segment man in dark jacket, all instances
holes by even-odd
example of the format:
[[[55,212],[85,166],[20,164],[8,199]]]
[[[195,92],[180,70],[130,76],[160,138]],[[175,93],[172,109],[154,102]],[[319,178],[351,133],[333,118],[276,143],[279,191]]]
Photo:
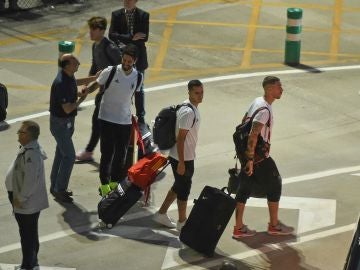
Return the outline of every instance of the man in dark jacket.
[[[148,65],[146,47],[144,43],[148,41],[149,31],[149,13],[136,7],[137,0],[124,0],[124,8],[112,12],[111,24],[109,31],[109,38],[122,47],[130,43],[136,45],[138,50],[138,58],[135,65],[137,70],[144,76],[144,72]],[[136,112],[139,122],[144,122],[145,111],[144,106],[144,90],[142,84],[140,91],[135,93],[135,100]]]
[[[95,75],[100,71],[110,66],[115,66],[121,63],[121,53],[119,48],[113,42],[109,40],[104,36],[107,26],[107,21],[105,17],[96,17],[89,18],[88,22],[90,38],[94,42],[92,46],[92,64],[89,72],[89,76]],[[92,118],[92,127],[90,139],[85,149],[79,151],[76,155],[76,159],[80,161],[93,161],[93,152],[99,140],[100,136],[100,127],[98,121],[98,116],[99,112],[100,104],[104,91],[103,86],[97,94],[95,98],[95,107]]]

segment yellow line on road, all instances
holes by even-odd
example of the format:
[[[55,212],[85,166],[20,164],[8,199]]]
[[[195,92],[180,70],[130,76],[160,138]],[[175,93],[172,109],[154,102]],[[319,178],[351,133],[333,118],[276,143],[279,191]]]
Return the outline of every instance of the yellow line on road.
[[[56,61],[40,60],[25,59],[13,58],[0,58],[0,62],[20,63],[37,64],[46,64],[57,65],[57,63]]]
[[[341,30],[341,19],[343,3],[343,0],[335,0],[334,6],[333,23],[331,36],[330,49],[330,60],[334,61],[337,60],[337,54],[339,50],[339,46]]]
[[[156,23],[161,24],[168,23],[184,25],[197,25],[206,26],[227,27],[242,27],[246,28],[250,26],[257,27],[265,28],[278,29],[284,29],[285,27],[284,25],[280,26],[276,25],[253,25],[237,23],[220,22],[204,21],[199,21],[179,20],[168,20],[158,19],[154,19],[150,21],[152,22],[150,23]]]
[[[251,15],[249,23],[249,26],[247,34],[246,42],[243,55],[241,66],[243,68],[250,66],[252,53],[252,50],[254,46],[254,42],[256,35],[256,26],[258,22],[259,17],[261,8],[262,0],[253,0],[253,6]]]
[[[346,6],[348,7],[343,7],[343,11],[346,12],[352,13],[356,13],[360,12],[360,7],[354,7]]]
[[[75,40],[75,48],[74,55],[79,56],[82,48],[82,46],[84,42],[84,38],[87,33],[88,33],[88,29],[89,29],[87,24],[80,28],[77,38]]]
[[[0,62],[16,63],[29,64],[49,65],[57,65],[57,61],[51,60],[36,60],[28,59],[10,58],[0,58]],[[89,63],[81,63],[81,67],[89,67],[92,65]]]
[[[308,9],[328,10],[332,10],[332,5],[328,5],[314,4],[301,3],[301,1],[297,1],[297,3],[295,4],[291,4],[287,2],[266,2],[262,5],[266,6],[283,7],[290,7],[293,5],[299,8]]]
[[[63,28],[59,29],[54,29],[47,31],[43,32],[39,32],[26,35],[16,35],[13,37],[0,40],[0,46],[4,46],[26,41],[31,41],[37,39],[44,40],[48,40],[52,41],[54,38],[48,36],[50,35],[62,33],[66,33],[74,30],[72,29],[66,29]]]
[[[191,8],[193,9],[197,7],[198,6],[209,4],[214,4],[218,3],[225,4],[226,0],[196,0],[192,1],[182,2],[174,4],[170,4],[169,6],[163,7],[157,9],[151,10],[151,15],[156,14],[163,13],[167,13],[172,10],[174,9],[178,10],[182,10],[187,8]],[[234,0],[237,2],[233,3],[228,3],[231,4],[246,4],[251,3],[251,0]]]
[[[164,30],[156,58],[154,62],[154,72],[152,76],[156,77],[158,76],[160,71],[163,66],[168,50],[171,36],[173,31],[173,24],[171,23],[167,23]],[[169,20],[175,20],[177,15],[178,9],[174,9],[169,12],[168,17]]]
[[[26,90],[33,90],[48,91],[50,90],[50,86],[40,85],[26,85],[12,84],[8,84],[6,85],[8,89]]]
[[[195,25],[204,26],[222,27],[245,28],[254,27],[258,29],[269,29],[283,31],[285,30],[285,24],[283,25],[258,25],[260,24],[255,25],[236,23],[219,22],[201,21],[176,20],[171,20],[173,21],[167,20],[155,19],[150,21],[152,22],[150,23],[157,24],[164,24],[168,23],[182,25],[197,26]],[[332,28],[323,28],[306,26],[302,31],[305,32],[323,32],[328,33],[332,31]],[[358,29],[342,29],[343,34],[344,33],[355,34],[360,34],[360,30]]]

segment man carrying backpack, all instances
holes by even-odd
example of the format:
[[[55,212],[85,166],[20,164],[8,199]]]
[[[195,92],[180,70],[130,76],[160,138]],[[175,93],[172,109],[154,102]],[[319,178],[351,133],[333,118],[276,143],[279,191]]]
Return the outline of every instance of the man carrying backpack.
[[[117,187],[118,183],[122,181],[128,173],[125,167],[126,155],[129,144],[132,124],[131,117],[131,110],[132,98],[137,90],[138,92],[142,82],[142,77],[138,71],[134,67],[137,57],[137,50],[136,46],[129,44],[123,49],[122,64],[115,67],[109,67],[103,70],[99,76],[96,82],[92,83],[88,87],[90,93],[100,86],[105,86],[104,94],[100,104],[99,115],[98,115],[100,127],[100,145],[101,155],[99,172],[101,184],[100,189],[101,196],[106,196],[109,192]],[[109,76],[111,81],[108,83]]]
[[[92,64],[89,73],[90,76],[95,74],[100,71],[109,66],[119,65],[121,61],[121,52],[117,45],[104,36],[107,26],[107,22],[106,18],[102,17],[93,17],[88,20],[89,31],[90,35],[90,39],[94,42],[92,46]],[[76,155],[76,159],[80,161],[93,161],[93,152],[99,140],[100,136],[100,129],[98,121],[98,116],[99,112],[100,104],[103,94],[103,88],[100,89],[95,98],[95,108],[92,117],[92,129],[90,138],[89,142],[84,150],[79,151]]]
[[[129,44],[134,44],[138,50],[138,58],[136,64],[136,68],[138,72],[142,73],[143,77],[145,76],[145,71],[148,67],[147,50],[146,46],[149,36],[149,22],[150,14],[144,10],[137,7],[138,0],[123,0],[123,8],[113,11],[111,15],[111,22],[109,30],[109,38],[122,47]],[[144,87],[142,83],[140,90],[135,93],[135,100],[136,114],[138,118],[138,122],[145,123],[145,100]]]
[[[270,219],[267,232],[271,235],[288,235],[293,233],[293,228],[282,224],[278,219],[278,212],[282,186],[282,181],[276,165],[274,161],[269,155],[269,151],[265,154],[265,158],[259,160],[255,151],[258,140],[258,136],[261,136],[264,141],[270,145],[270,136],[273,124],[272,104],[275,100],[280,99],[283,91],[279,77],[268,76],[264,78],[262,85],[264,89],[264,96],[256,98],[245,115],[243,121],[247,121],[256,113],[253,119],[252,125],[247,144],[247,149],[245,153],[245,159],[242,164],[242,169],[240,175],[241,182],[240,187],[236,195],[236,222],[233,233],[233,238],[236,239],[255,235],[256,231],[249,229],[243,222],[243,217],[246,201],[250,197],[252,189],[252,185],[256,180],[263,186],[267,196]],[[269,125],[267,124],[270,119]]]
[[[180,231],[186,222],[187,216],[186,217],[187,200],[190,192],[194,170],[195,149],[197,143],[199,127],[200,127],[200,115],[198,109],[198,105],[202,102],[204,90],[203,89],[203,84],[198,80],[191,80],[188,84],[188,92],[189,98],[183,103],[188,103],[188,106],[182,106],[177,110],[176,127],[176,144],[170,149],[169,158],[175,180],[173,185],[169,191],[160,209],[153,217],[154,221],[170,228],[176,228]],[[168,208],[177,198],[178,212],[178,220],[176,224],[167,214]]]

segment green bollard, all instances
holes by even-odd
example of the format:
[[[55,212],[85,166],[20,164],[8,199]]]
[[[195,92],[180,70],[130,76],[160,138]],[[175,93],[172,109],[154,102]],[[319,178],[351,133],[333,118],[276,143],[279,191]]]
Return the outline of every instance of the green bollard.
[[[300,36],[302,29],[301,23],[303,11],[299,8],[287,8],[287,24],[286,29],[287,35],[285,43],[285,64],[294,66],[299,65],[300,61],[301,43]]]
[[[75,42],[71,41],[60,41],[58,44],[59,53],[65,54],[66,53],[72,53],[74,51],[75,47]]]
[[[67,53],[72,53],[74,51],[75,47],[75,42],[71,41],[61,41],[59,42],[58,43],[58,48],[59,52],[58,61],[58,65],[60,68],[60,60],[61,56]]]

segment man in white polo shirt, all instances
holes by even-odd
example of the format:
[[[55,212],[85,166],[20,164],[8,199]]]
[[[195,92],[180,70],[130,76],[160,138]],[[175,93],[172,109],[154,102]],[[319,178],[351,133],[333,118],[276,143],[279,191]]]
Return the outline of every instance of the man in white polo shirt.
[[[179,232],[184,225],[187,219],[186,211],[188,196],[189,196],[192,182],[192,177],[194,173],[194,168],[195,152],[200,124],[200,114],[198,110],[198,105],[202,102],[204,90],[203,89],[203,84],[198,80],[191,80],[188,84],[188,91],[189,99],[183,102],[188,105],[184,105],[177,111],[176,128],[177,139],[175,145],[170,149],[169,158],[175,180],[173,185],[169,191],[160,209],[153,217],[154,221],[167,227],[174,228],[176,227]],[[177,198],[178,212],[178,220],[176,224],[167,214],[168,208]]]
[[[99,112],[100,132],[100,148],[101,152],[100,167],[100,179],[101,183],[100,190],[101,196],[106,196],[111,190],[116,188],[117,184],[123,180],[126,175],[125,163],[127,150],[130,142],[131,126],[132,126],[131,115],[131,101],[135,91],[139,91],[139,86],[136,90],[136,86],[142,84],[142,82],[138,83],[138,72],[134,67],[137,57],[137,48],[130,44],[124,48],[122,60],[122,64],[117,66],[114,76],[105,92],[101,101]],[[113,67],[108,67],[101,72],[96,82],[88,87],[90,92],[94,91],[99,85],[105,85]]]

